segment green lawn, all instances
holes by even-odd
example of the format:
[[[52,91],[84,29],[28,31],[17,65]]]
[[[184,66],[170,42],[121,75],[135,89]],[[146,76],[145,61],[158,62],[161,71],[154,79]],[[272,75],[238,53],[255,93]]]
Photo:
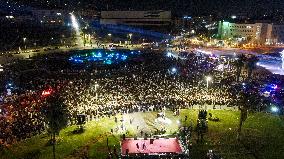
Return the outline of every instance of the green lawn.
[[[271,159],[284,158],[284,121],[277,116],[261,113],[250,114],[244,125],[241,143],[237,141],[236,134],[238,123],[239,112],[216,110],[212,110],[211,113],[220,118],[220,122],[214,122],[208,121],[209,129],[205,136],[204,142],[200,143],[196,143],[196,134],[194,131],[192,139],[193,146],[191,153],[192,158],[203,158],[208,149],[212,149],[220,153],[224,158],[241,159],[248,159],[256,157],[262,159]],[[103,159],[107,157],[109,151],[113,152],[114,148],[118,153],[120,150],[120,136],[122,132],[118,131],[111,135],[110,130],[120,126],[114,122],[114,117],[110,118],[104,118],[98,121],[87,122],[85,132],[81,134],[74,134],[72,133],[76,126],[72,126],[62,130],[59,136],[59,141],[56,147],[56,157],[61,159],[66,158],[81,158],[85,156],[96,159]],[[4,150],[0,151],[0,159],[11,159],[26,158],[30,159],[35,158],[48,159],[52,158],[52,146],[47,145],[49,138],[47,135],[39,135],[16,144]],[[152,132],[161,126],[155,124],[156,113],[151,112],[145,113],[137,113],[128,115],[124,115],[125,127],[127,127],[127,136],[131,137],[140,135],[140,131]],[[190,125],[191,120],[194,127],[196,123],[198,111],[194,110],[182,110],[180,117],[173,116],[172,112],[167,112],[166,116],[173,122],[167,126],[167,134],[171,134],[177,132],[177,120],[180,120],[183,125]],[[188,115],[188,119],[185,123],[184,116]],[[131,125],[129,119],[135,119]],[[109,144],[109,150],[107,144],[107,139]],[[121,114],[118,118],[121,119]]]

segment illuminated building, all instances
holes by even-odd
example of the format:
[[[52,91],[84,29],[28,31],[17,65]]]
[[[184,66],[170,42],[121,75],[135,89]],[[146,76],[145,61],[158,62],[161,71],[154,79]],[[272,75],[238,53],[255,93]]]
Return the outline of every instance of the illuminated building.
[[[194,34],[190,31],[194,30],[194,33],[199,34],[207,34],[211,35],[216,32],[216,31],[218,27],[218,23],[212,15],[208,16],[199,16],[197,17],[185,16],[178,18],[174,18],[173,21],[175,28],[180,29],[184,32]]]
[[[156,10],[158,11],[102,11],[101,14],[100,24],[105,25],[116,25],[118,24],[131,26],[146,27],[161,27],[161,26],[165,27],[170,26],[171,22],[171,13],[172,12],[168,11]]]
[[[233,23],[222,21],[219,22],[218,30],[218,34],[220,38],[225,40],[230,39],[232,39],[238,41],[238,42],[245,41],[249,43],[255,44],[266,45],[275,45],[280,44],[284,42],[284,25],[278,25],[271,23],[249,23],[251,24],[243,23]]]
[[[31,16],[27,15],[13,16],[15,15],[7,15],[1,16],[0,14],[0,21],[3,26],[3,23],[25,23],[33,21],[33,18]]]
[[[68,13],[66,11],[60,10],[32,10],[32,14],[36,21],[45,26],[61,26],[65,24],[64,21]]]
[[[87,9],[85,10],[81,10],[76,12],[77,14],[85,18],[84,19],[84,20],[87,19],[93,20],[94,19],[98,19],[99,17],[99,12],[95,10],[91,10]]]
[[[283,44],[284,42],[284,25],[282,24],[283,25],[275,24],[270,24],[269,26],[269,30],[270,38],[267,38],[266,40],[266,44],[270,45],[273,44],[280,45],[278,44]]]

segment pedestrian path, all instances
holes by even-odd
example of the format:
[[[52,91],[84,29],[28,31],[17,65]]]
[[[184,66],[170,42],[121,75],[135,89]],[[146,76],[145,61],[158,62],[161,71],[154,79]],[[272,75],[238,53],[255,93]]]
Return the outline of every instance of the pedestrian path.
[[[189,108],[193,109],[197,109],[198,111],[198,109],[213,110],[227,110],[238,111],[238,107],[234,106],[233,107],[229,107],[225,105],[214,105],[216,106],[212,105],[195,105]]]

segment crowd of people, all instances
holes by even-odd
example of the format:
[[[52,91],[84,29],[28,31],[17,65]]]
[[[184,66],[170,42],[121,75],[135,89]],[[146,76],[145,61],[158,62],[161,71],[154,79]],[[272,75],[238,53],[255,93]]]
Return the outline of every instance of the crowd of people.
[[[220,63],[214,59],[210,59],[206,56],[196,56],[193,54],[188,56],[186,60],[177,59],[172,57],[167,57],[162,54],[152,53],[146,53],[142,55],[143,61],[125,63],[116,67],[107,67],[99,68],[95,67],[89,71],[68,69],[62,70],[60,67],[57,72],[53,72],[56,76],[32,79],[29,83],[32,87],[21,94],[12,93],[12,95],[2,95],[2,100],[0,100],[0,145],[7,145],[45,131],[46,125],[43,113],[45,95],[50,95],[48,91],[51,89],[60,91],[70,114],[70,124],[76,124],[76,118],[78,114],[86,114],[88,120],[110,116],[120,113],[127,113],[143,111],[159,111],[165,108],[174,111],[183,108],[192,108],[196,105],[202,106],[206,105],[223,106],[235,106],[236,102],[236,94],[229,80],[231,76],[215,70],[216,66]],[[206,76],[212,77],[212,81],[206,81]]]
[[[14,94],[4,98],[1,104],[0,121],[0,145],[6,146],[17,141],[33,136],[40,133],[44,130],[44,118],[41,114],[41,102],[36,93],[29,92],[20,95]]]
[[[129,65],[120,70],[107,71],[111,76],[101,77],[96,79],[92,79],[72,81],[67,85],[64,97],[66,97],[67,104],[75,118],[76,114],[86,114],[89,119],[112,115],[118,113],[128,113],[140,111],[157,111],[161,110],[165,107],[174,111],[181,108],[192,108],[193,105],[203,105],[207,104],[222,105],[229,105],[234,103],[233,96],[229,87],[225,85],[220,87],[215,87],[214,84],[207,89],[206,86],[206,82],[202,71],[210,71],[213,68],[208,64],[208,70],[205,69],[203,64],[199,63],[192,63],[192,59],[183,64],[179,61],[175,59],[164,59],[154,62],[154,59],[151,63],[131,66]],[[190,68],[191,73],[190,76],[182,76],[181,73],[184,68]],[[177,68],[176,72],[171,70],[173,67]],[[217,72],[215,72],[217,78]]]

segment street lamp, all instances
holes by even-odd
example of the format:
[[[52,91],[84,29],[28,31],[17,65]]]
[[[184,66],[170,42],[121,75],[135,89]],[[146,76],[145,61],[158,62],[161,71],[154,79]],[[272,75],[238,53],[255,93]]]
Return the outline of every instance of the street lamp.
[[[28,38],[24,37],[23,39],[25,50],[26,48],[26,39]]]
[[[111,39],[112,34],[110,32],[108,35],[110,39],[111,43],[112,41],[112,37]]]
[[[171,67],[170,73],[172,74],[176,74],[177,72],[177,70],[174,66],[172,69]]]
[[[271,111],[274,113],[276,113],[280,110],[275,106],[273,106],[272,108],[271,106]]]
[[[94,86],[95,86],[96,98],[96,102],[98,97],[97,91],[97,87],[99,87],[99,84],[98,86],[97,81]]]
[[[134,34],[130,33],[128,35],[130,40],[130,44],[131,44],[132,36]]]
[[[209,81],[212,81],[212,77],[211,76],[207,76],[206,79],[207,93],[207,97],[208,95],[208,91],[209,85]],[[212,103],[215,103],[213,101],[213,97],[212,99]],[[207,109],[207,105],[206,108],[204,109]]]
[[[206,82],[207,90],[208,92],[209,82],[210,81],[212,81],[212,77],[208,76],[206,78]]]

